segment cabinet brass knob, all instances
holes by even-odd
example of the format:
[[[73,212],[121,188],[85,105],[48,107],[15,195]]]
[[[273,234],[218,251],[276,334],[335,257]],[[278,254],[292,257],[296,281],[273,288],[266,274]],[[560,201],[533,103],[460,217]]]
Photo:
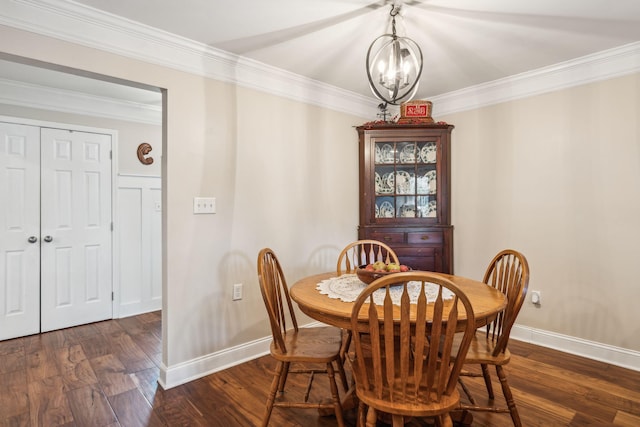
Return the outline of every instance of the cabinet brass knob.
[[[421,240],[428,240],[429,238],[429,236],[427,235],[423,235],[421,238]]]

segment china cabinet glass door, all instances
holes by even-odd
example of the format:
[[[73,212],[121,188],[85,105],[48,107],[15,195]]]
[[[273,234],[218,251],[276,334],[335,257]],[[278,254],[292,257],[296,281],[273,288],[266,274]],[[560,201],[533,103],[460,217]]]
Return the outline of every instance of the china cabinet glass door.
[[[407,140],[405,141],[375,141],[374,146],[375,151],[374,160],[375,219],[389,218],[437,218],[437,141],[417,141]]]

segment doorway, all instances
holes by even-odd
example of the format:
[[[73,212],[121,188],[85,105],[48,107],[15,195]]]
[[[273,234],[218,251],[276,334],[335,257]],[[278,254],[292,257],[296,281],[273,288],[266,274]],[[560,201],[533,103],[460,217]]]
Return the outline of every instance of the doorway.
[[[112,318],[112,257],[111,160],[112,138],[109,134],[0,122],[0,170],[4,178],[0,184],[0,202],[4,208],[0,210],[0,286],[0,340],[63,328]]]
[[[4,97],[0,103],[0,121],[18,121],[24,124],[32,124],[36,120],[54,121],[56,125],[60,123],[74,123],[74,127],[84,131],[89,126],[116,130],[112,136],[113,180],[112,220],[114,225],[112,247],[113,318],[120,318],[161,308],[163,298],[162,275],[162,210],[161,195],[164,191],[161,184],[162,164],[167,160],[162,151],[166,144],[166,90],[158,87],[0,52],[0,92],[13,95]],[[143,141],[152,143],[155,162],[142,164],[136,155],[136,147]],[[146,290],[130,289],[132,283],[153,286],[155,300],[150,302]],[[136,236],[151,236],[145,243],[131,242],[131,237]],[[132,257],[131,250],[136,249],[145,256]],[[24,305],[34,304],[34,300],[25,297]],[[149,256],[153,256],[157,263],[152,265],[148,263]],[[129,192],[123,204],[123,186]],[[151,207],[143,207],[145,201],[150,201]],[[123,248],[130,252],[123,255]],[[142,228],[151,226],[152,231]],[[5,208],[0,201],[0,210]]]

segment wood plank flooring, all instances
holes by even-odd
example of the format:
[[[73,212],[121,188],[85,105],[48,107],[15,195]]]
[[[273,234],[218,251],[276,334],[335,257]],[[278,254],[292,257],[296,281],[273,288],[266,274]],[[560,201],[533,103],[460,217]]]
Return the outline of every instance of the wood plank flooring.
[[[161,319],[159,311],[128,318],[109,321],[0,342],[0,426],[38,427],[71,426],[82,427],[195,426],[212,427],[259,426],[275,363],[266,356],[165,391],[157,385],[161,356]],[[506,369],[524,426],[640,426],[640,372],[633,371],[512,340],[510,347],[513,357]],[[322,417],[314,410],[274,408],[270,426],[279,427],[297,426],[314,427],[336,426],[335,417]],[[473,426],[512,426],[508,414],[474,413]],[[483,395],[484,387],[480,380],[468,379],[467,382],[479,401]],[[317,377],[312,398],[317,398],[323,390],[323,378]],[[411,420],[407,427],[431,426],[426,420]],[[305,387],[307,378],[290,377],[289,381]],[[347,423],[354,426],[354,413],[347,412]],[[494,374],[494,389],[499,393],[499,386]]]

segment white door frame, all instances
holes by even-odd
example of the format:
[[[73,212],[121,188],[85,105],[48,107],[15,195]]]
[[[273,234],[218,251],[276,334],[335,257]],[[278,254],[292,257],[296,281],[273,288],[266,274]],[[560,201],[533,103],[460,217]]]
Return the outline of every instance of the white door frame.
[[[0,115],[0,121],[24,125],[62,129],[94,133],[107,134],[111,136],[112,143],[111,164],[111,215],[113,224],[112,241],[112,290],[114,296],[112,300],[112,311],[114,319],[120,317],[119,301],[120,287],[118,271],[120,262],[119,257],[119,253],[116,249],[120,247],[118,239],[118,225],[116,219],[118,210],[117,199],[118,145],[118,131],[113,129],[100,128],[71,124],[45,121],[9,116]]]

